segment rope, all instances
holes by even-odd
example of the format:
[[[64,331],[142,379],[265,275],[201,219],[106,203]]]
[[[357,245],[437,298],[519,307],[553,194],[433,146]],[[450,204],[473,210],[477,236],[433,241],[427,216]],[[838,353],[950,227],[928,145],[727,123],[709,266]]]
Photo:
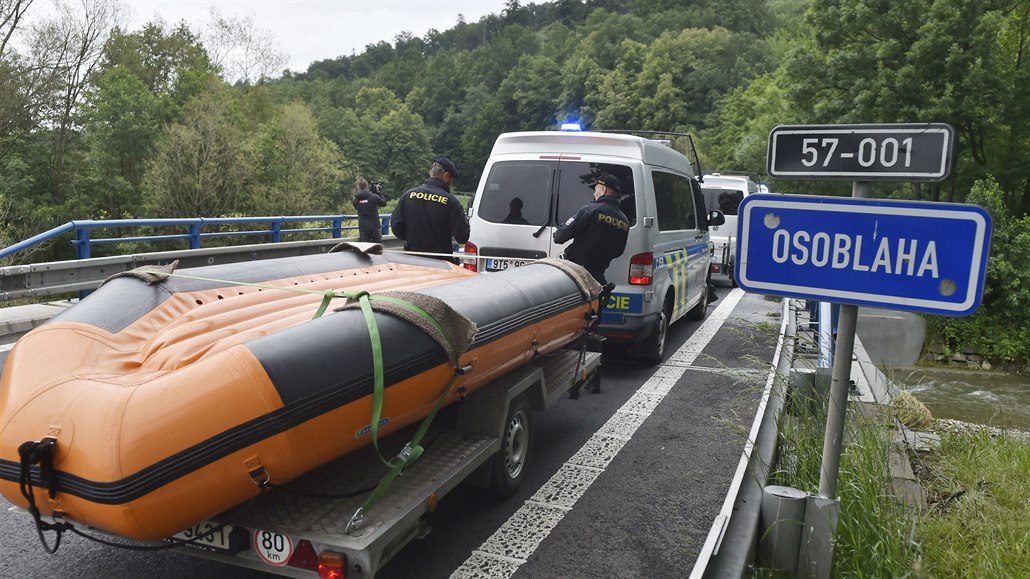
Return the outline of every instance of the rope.
[[[55,498],[57,493],[56,474],[53,468],[53,459],[56,440],[52,438],[45,438],[40,441],[31,441],[21,444],[18,449],[21,468],[19,482],[19,490],[28,503],[28,509],[34,520],[38,536],[46,552],[52,555],[56,553],[60,545],[63,532],[71,526],[67,523],[48,523],[42,520],[39,508],[36,505],[31,476],[31,465],[40,465],[41,479],[47,483],[50,499]],[[48,544],[44,534],[47,530],[56,532],[54,543],[52,547]]]

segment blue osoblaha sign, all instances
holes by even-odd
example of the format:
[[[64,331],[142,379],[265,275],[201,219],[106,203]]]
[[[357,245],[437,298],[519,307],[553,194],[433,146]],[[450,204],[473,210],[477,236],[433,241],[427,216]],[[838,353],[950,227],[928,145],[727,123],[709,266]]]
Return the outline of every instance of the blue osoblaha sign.
[[[914,202],[849,198],[778,195],[752,195],[745,198],[738,211],[737,283],[745,290],[760,293],[962,317],[976,310],[981,300],[991,232],[991,218],[985,210],[975,205],[930,202]]]

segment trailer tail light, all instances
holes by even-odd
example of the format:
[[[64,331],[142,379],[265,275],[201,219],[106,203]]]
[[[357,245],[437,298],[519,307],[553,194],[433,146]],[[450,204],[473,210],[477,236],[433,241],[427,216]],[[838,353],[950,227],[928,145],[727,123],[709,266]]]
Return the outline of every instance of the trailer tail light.
[[[466,242],[464,248],[465,254],[471,255],[472,259],[471,261],[464,261],[463,265],[465,269],[472,271],[478,271],[478,247],[474,244],[470,242]]]
[[[293,554],[290,558],[287,564],[289,566],[314,571],[318,571],[318,557],[313,547],[309,541],[305,539],[301,539],[297,544]]]
[[[632,285],[648,285],[652,284],[653,276],[653,253],[647,252],[635,255],[631,258],[630,263],[628,282]]]
[[[325,579],[345,579],[346,557],[341,553],[330,551],[323,551],[318,558],[318,573],[320,578]]]
[[[713,273],[720,273],[720,265],[718,264],[712,264],[710,267],[710,272]]]

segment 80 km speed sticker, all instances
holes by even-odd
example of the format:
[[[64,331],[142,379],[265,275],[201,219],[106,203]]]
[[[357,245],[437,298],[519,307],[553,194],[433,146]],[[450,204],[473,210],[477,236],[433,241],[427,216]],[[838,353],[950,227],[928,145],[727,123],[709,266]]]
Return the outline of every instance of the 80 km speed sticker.
[[[292,539],[288,536],[268,531],[256,530],[253,536],[253,547],[261,559],[267,564],[271,566],[285,566],[288,562],[293,553],[294,546]]]

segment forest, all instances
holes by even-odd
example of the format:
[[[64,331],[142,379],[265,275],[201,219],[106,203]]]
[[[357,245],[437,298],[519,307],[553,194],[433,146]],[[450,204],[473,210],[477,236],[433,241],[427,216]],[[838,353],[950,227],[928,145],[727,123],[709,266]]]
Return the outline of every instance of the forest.
[[[1030,125],[1030,78],[1026,64],[1030,25],[1030,0],[562,0],[536,4],[509,0],[503,11],[470,23],[458,14],[453,27],[416,37],[407,32],[366,46],[363,51],[311,63],[305,71],[282,70],[284,59],[250,20],[217,15],[203,32],[160,20],[132,30],[122,26],[124,5],[118,0],[59,3],[60,11],[41,18],[42,0],[0,0],[0,245],[6,246],[71,220],[128,218],[349,213],[356,177],[381,179],[392,196],[421,182],[434,155],[449,155],[462,170],[458,190],[473,192],[496,135],[508,130],[553,130],[572,119],[589,128],[685,132],[693,135],[704,170],[764,173],[769,131],[782,124],[937,122],[950,124],[956,132],[952,173],[941,183],[876,183],[875,197],[977,203],[990,210],[995,224],[982,310],[968,319],[931,318],[933,333],[948,349],[972,348],[996,360],[1027,365],[1030,357]],[[822,181],[771,182],[776,192],[847,195],[851,184]],[[3,265],[70,258],[68,245],[48,245],[10,259]]]

